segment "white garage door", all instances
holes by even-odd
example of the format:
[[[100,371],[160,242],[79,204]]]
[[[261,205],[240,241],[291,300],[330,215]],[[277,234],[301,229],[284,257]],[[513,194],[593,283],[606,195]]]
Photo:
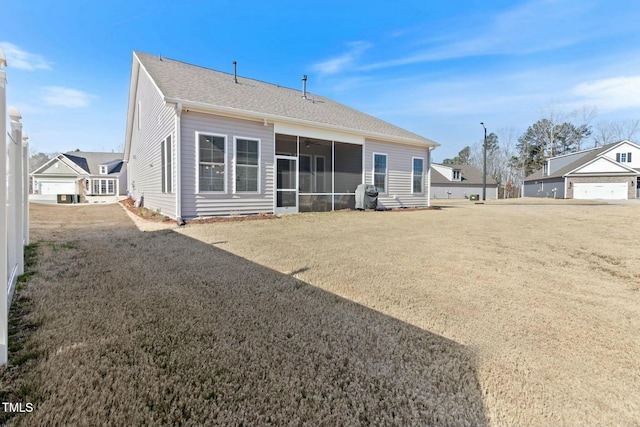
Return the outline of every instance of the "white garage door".
[[[599,199],[620,200],[628,199],[628,183],[574,183],[574,199]]]
[[[74,181],[54,181],[50,182],[44,181],[40,183],[40,194],[46,195],[69,194],[76,194],[76,186]]]

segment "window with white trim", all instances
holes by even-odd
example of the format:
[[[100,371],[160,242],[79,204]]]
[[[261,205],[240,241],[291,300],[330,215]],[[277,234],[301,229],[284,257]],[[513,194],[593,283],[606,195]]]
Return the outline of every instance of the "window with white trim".
[[[108,174],[108,166],[104,165],[100,165],[100,173],[101,175],[105,175]]]
[[[412,166],[412,193],[423,193],[423,185],[424,163],[424,159],[420,158],[414,157],[412,161],[413,165]]]
[[[373,184],[376,188],[379,193],[386,193],[387,167],[387,155],[383,154],[373,153]]]
[[[92,179],[91,182],[92,191],[91,195],[115,195],[115,179]],[[87,179],[87,189],[90,188]]]
[[[260,169],[259,160],[259,152],[260,142],[259,140],[240,138],[235,138],[235,192],[259,192],[259,173]]]
[[[172,171],[173,173],[172,164],[173,152],[170,134],[166,139],[161,142],[161,155],[162,193],[173,193],[173,180]]]
[[[226,168],[225,161],[225,155],[226,137],[219,135],[197,133],[198,151],[198,192],[225,192],[225,172]]]
[[[452,173],[452,180],[455,181],[461,181],[461,170],[453,170]]]

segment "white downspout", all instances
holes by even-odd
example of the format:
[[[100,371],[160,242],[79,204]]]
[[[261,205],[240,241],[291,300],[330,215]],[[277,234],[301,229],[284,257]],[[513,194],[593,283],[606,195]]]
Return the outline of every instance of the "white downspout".
[[[176,186],[175,190],[176,194],[176,220],[182,220],[181,191],[181,174],[182,176],[181,167],[181,123],[182,103],[177,103],[175,108],[176,112],[175,119],[175,129],[176,159],[175,158],[176,170],[175,176],[176,182]]]

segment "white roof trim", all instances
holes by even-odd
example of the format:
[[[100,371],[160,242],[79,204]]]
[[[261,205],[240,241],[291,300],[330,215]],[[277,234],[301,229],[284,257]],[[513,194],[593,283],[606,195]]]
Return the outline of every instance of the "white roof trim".
[[[70,160],[66,157],[65,153],[60,153],[52,158],[44,164],[28,175],[32,175],[30,176],[36,175],[41,173],[40,170],[53,164],[54,161],[59,161],[74,171],[78,174],[88,174],[90,173],[79,166],[74,162]]]
[[[611,150],[607,150],[592,160],[579,166],[563,175],[563,177],[567,177],[573,174],[577,174],[579,170],[584,168],[598,161],[603,160],[623,169],[625,169],[629,172],[637,175],[640,173],[634,169],[610,159],[604,156],[603,154]],[[608,172],[597,173],[591,172],[587,174],[594,175],[606,175]],[[621,172],[610,172],[609,173],[618,174]],[[616,144],[616,148],[617,146],[620,144]]]

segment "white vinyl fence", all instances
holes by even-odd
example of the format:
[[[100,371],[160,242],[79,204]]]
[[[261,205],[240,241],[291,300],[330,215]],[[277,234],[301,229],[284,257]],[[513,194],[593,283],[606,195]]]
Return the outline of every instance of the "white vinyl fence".
[[[6,200],[5,204],[0,204],[0,367],[8,362],[8,314],[18,277],[24,273],[24,247],[29,244],[28,165],[28,148],[26,134],[23,136],[21,116],[17,108],[13,107],[6,109],[6,73],[1,69],[7,65],[4,54],[0,48],[0,135],[6,135],[5,149],[0,151],[0,177],[6,177],[5,184],[0,186],[0,200]],[[10,118],[10,126],[7,130],[7,113]]]

